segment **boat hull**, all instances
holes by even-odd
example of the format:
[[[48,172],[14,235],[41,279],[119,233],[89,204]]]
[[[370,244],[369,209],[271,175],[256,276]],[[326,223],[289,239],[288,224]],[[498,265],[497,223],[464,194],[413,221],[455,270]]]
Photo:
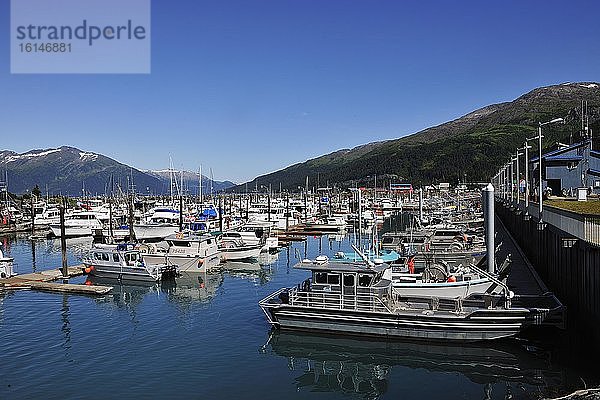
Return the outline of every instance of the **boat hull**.
[[[96,277],[103,278],[109,278],[123,280],[154,282],[161,280],[161,275],[160,273],[154,276],[144,269],[138,268],[125,267],[121,268],[117,266],[95,265],[86,265],[86,267],[90,267],[91,271],[90,274]]]
[[[377,336],[391,338],[404,338],[430,340],[476,341],[500,339],[518,334],[528,322],[529,310],[515,309],[498,311],[494,310],[476,312],[466,317],[418,313],[406,314],[379,313],[344,310],[310,309],[285,305],[274,307],[262,308],[270,317],[273,325],[281,329],[289,330],[312,331],[358,335]]]
[[[68,225],[65,229],[65,237],[75,237],[90,236],[94,233],[92,227],[78,226],[68,227]],[[61,237],[61,230],[60,226],[52,225],[50,227],[52,234],[56,237]]]
[[[247,260],[248,259],[257,259],[261,252],[261,247],[257,245],[258,246],[247,246],[235,248],[225,248],[227,247],[220,248],[221,255],[221,259],[224,261]]]
[[[179,230],[179,226],[172,224],[135,224],[134,227],[134,232],[136,240],[140,241],[147,240],[161,240],[165,238],[170,235],[177,233]]]
[[[199,257],[201,256],[181,255],[168,255],[168,257],[163,254],[144,254],[142,255],[144,262],[150,265],[154,265],[167,263],[178,266],[179,272],[194,273],[201,273],[206,272],[219,265],[220,261],[219,253],[215,253],[210,255]]]

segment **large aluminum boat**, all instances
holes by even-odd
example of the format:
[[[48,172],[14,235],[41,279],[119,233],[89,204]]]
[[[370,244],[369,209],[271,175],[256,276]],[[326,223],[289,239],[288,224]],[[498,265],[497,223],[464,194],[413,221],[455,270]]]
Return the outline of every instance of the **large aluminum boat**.
[[[429,295],[425,289],[421,296],[404,296],[392,286],[391,268],[387,264],[330,262],[324,255],[314,260],[304,260],[293,268],[309,271],[312,276],[296,287],[280,289],[258,302],[271,325],[283,329],[317,331],[404,338],[469,341],[496,339],[515,335],[528,325],[541,324],[549,309],[512,307],[511,299],[514,295],[504,286],[501,294],[493,293],[467,299],[460,297],[449,299]]]

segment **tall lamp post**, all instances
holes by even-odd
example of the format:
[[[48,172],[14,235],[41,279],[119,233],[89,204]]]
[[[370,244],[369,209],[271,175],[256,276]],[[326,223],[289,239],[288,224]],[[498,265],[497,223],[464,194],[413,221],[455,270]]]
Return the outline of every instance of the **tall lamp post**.
[[[518,149],[517,148],[515,162],[516,160],[516,185],[517,201],[516,203],[518,208],[520,204],[520,178],[519,169],[520,171],[519,164],[519,156],[523,155],[524,154],[519,152],[520,149]]]
[[[525,200],[525,211],[524,215],[528,217],[529,197],[529,166],[528,149],[532,148],[532,147],[528,145],[527,138],[525,142],[523,148],[518,150],[524,150],[524,154],[525,158],[524,162],[525,176],[525,188],[524,192]]]
[[[538,126],[538,136],[534,138],[528,140],[538,139],[538,149],[539,153],[538,164],[538,170],[539,188],[538,192],[539,200],[539,222],[538,222],[540,229],[543,229],[543,220],[542,216],[543,210],[543,205],[542,170],[542,126],[546,125],[560,122],[564,122],[564,118],[556,118],[551,120],[543,123],[541,121]]]

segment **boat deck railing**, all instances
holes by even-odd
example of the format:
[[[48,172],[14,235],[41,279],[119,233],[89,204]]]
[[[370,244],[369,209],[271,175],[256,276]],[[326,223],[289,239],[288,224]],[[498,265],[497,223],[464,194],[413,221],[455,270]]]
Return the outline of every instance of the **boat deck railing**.
[[[339,310],[348,310],[368,312],[376,312],[391,313],[391,311],[383,299],[373,293],[365,294],[345,294],[333,292],[317,291],[306,291],[295,288],[289,289],[289,304],[294,306],[316,308]]]

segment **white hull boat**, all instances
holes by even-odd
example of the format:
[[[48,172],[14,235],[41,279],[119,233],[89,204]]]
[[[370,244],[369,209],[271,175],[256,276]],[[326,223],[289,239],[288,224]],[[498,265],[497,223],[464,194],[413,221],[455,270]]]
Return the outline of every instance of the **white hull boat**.
[[[8,278],[15,275],[14,273],[13,266],[14,259],[10,257],[5,257],[0,249],[0,278]]]
[[[177,224],[165,223],[147,223],[145,224],[134,224],[134,227],[133,227],[136,240],[140,241],[151,240],[161,240],[165,238],[170,235],[174,234],[179,231],[179,227]]]
[[[177,265],[180,272],[197,273],[206,272],[219,265],[221,256],[214,237],[208,234],[198,235],[191,233],[180,233],[182,232],[165,237],[169,249],[161,249],[155,245],[141,245],[138,247],[142,253],[144,261],[151,265],[162,263],[167,263]]]

